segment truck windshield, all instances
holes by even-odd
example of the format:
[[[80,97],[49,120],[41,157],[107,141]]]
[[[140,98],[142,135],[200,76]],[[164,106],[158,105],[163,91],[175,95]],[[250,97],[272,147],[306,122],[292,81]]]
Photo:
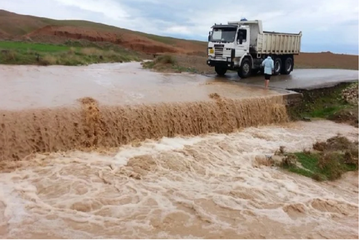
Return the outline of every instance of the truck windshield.
[[[236,28],[222,28],[224,29],[218,28],[214,28],[213,33],[212,31],[211,41],[214,42],[234,42],[236,33]]]

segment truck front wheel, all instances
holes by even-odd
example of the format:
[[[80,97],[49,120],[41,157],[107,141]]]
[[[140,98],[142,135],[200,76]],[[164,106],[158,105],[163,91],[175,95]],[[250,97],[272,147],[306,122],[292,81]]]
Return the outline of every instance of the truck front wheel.
[[[246,58],[246,59],[243,60],[240,68],[238,71],[238,76],[241,78],[246,78],[250,76],[252,72],[251,65],[251,64],[250,60]]]
[[[220,76],[224,76],[227,71],[227,69],[225,68],[216,66],[215,68],[215,72]]]

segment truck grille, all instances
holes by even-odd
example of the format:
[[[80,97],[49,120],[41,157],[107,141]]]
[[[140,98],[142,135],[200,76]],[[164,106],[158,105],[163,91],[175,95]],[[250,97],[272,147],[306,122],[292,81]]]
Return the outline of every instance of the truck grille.
[[[222,57],[223,55],[223,53],[224,45],[214,45],[215,51],[215,57]]]

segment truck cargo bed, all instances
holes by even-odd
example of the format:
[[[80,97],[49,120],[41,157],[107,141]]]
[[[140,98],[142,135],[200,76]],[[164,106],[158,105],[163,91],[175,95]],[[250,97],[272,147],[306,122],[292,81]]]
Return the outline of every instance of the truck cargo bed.
[[[269,32],[265,32],[258,34],[257,42],[255,50],[258,54],[299,54],[301,49],[300,50],[301,44],[301,39],[302,33],[295,34],[287,33]]]

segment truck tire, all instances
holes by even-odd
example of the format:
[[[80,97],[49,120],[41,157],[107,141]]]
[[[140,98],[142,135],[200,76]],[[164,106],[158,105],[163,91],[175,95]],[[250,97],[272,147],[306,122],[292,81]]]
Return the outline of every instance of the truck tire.
[[[274,61],[274,75],[279,75],[281,72],[283,68],[282,66],[282,62],[281,58],[277,57],[276,57]]]
[[[246,78],[250,76],[252,72],[250,59],[246,58],[242,61],[240,69],[238,71],[238,76],[241,78]]]
[[[220,76],[224,76],[227,71],[227,69],[225,68],[220,67],[216,66],[215,68],[215,72]]]
[[[282,69],[281,73],[285,75],[286,75],[290,74],[293,69],[294,65],[294,62],[292,57],[286,57],[284,62],[283,63]]]

